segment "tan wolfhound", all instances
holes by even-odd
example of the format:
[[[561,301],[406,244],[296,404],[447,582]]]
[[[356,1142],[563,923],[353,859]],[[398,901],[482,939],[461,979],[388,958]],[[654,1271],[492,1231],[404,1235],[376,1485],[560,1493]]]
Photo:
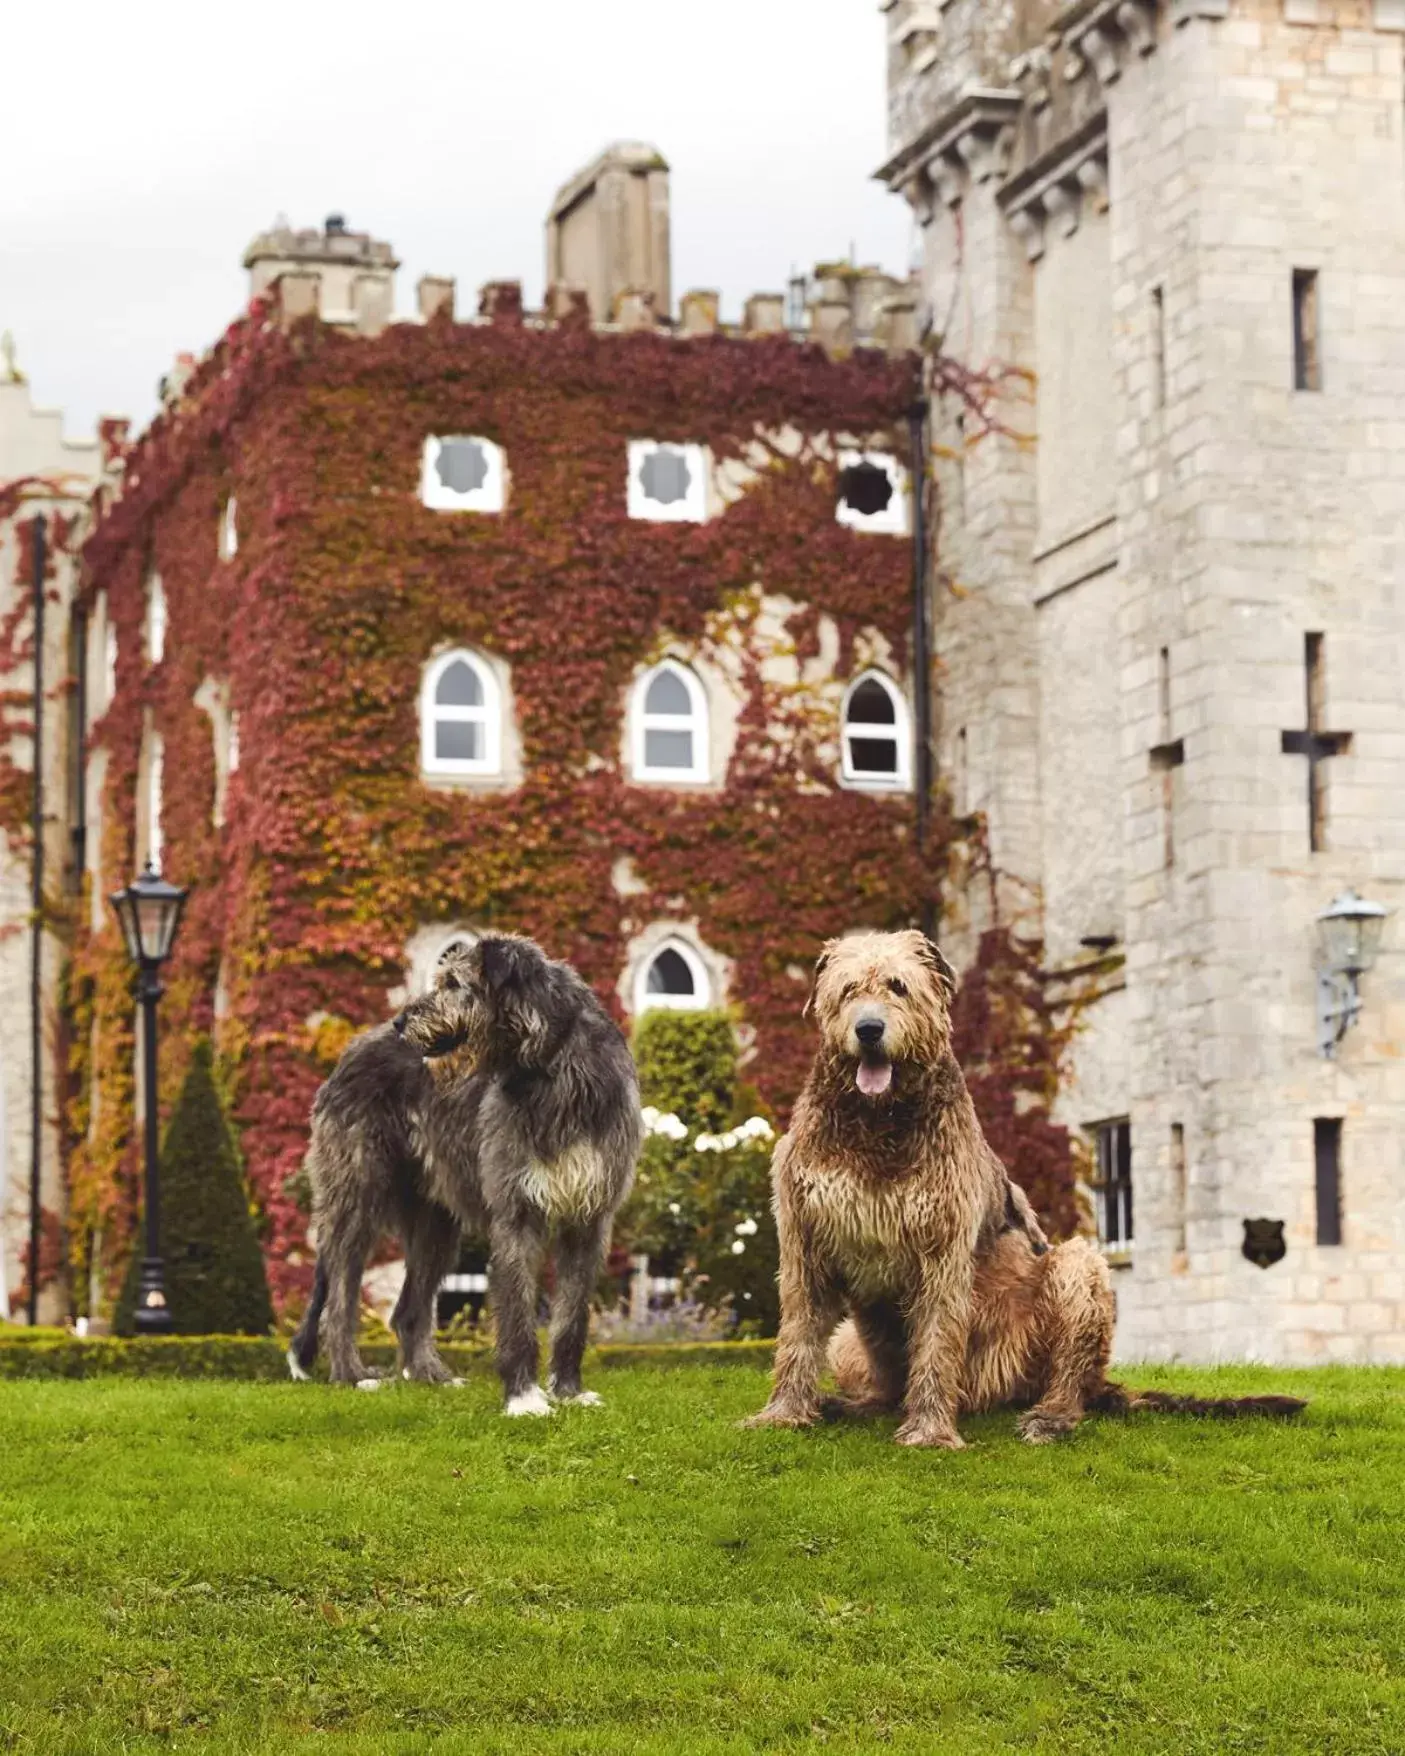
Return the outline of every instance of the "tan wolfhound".
[[[1043,1443],[1074,1427],[1089,1406],[1116,1411],[1138,1406],[1228,1415],[1295,1413],[1303,1404],[1280,1396],[1218,1401],[1128,1392],[1106,1380],[1116,1307],[1102,1254],[1081,1238],[1049,1248],[1025,1200],[986,1141],[950,1042],[950,1009],[956,978],[937,946],[919,931],[854,936],[829,943],[818,962],[812,999],[822,1044],[772,1168],[780,1240],[781,1323],[771,1398],[751,1425],[805,1426],[829,1412],[818,1391],[827,1350],[843,1399],[838,1412],[904,1411],[896,1437],[903,1444],[958,1449],[957,1415],[1009,1403],[1024,1405],[1019,1430],[1028,1442]]]

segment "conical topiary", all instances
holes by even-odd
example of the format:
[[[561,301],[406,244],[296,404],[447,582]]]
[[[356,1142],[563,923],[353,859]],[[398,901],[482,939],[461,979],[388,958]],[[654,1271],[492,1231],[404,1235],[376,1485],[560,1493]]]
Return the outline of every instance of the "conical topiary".
[[[184,1334],[262,1334],[271,1330],[273,1315],[260,1246],[251,1216],[231,1132],[213,1079],[211,1043],[199,1040],[160,1153],[160,1248],[173,1331]],[[131,1334],[144,1235],[139,1227],[134,1253],[113,1319],[117,1334]]]

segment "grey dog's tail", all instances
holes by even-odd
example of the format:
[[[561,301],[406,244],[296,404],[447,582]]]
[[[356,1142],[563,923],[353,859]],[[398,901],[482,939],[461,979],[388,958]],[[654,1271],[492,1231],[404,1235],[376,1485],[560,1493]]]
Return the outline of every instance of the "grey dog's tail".
[[[328,1286],[328,1276],[323,1262],[319,1259],[316,1266],[312,1294],[301,1323],[288,1350],[288,1362],[294,1377],[305,1376],[310,1373],[317,1356],[320,1318],[326,1301]]]
[[[1308,1405],[1304,1400],[1280,1395],[1264,1395],[1235,1398],[1204,1398],[1153,1391],[1139,1391],[1108,1381],[1097,1395],[1088,1399],[1087,1407],[1092,1411],[1116,1414],[1125,1414],[1137,1409],[1221,1419],[1236,1419],[1250,1417],[1289,1418],[1301,1413]]]

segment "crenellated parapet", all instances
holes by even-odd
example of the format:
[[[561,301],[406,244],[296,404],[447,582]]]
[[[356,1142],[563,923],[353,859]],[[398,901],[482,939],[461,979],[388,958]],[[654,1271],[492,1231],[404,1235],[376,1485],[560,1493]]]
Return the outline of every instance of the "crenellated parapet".
[[[1231,0],[1071,0],[1058,4],[1013,0],[1001,5],[969,0],[889,0],[890,157],[876,175],[891,188],[903,194],[925,226],[942,206],[955,207],[968,187],[994,181],[1000,206],[1033,260],[1042,254],[1050,232],[1073,233],[1087,213],[1107,208],[1106,98],[1131,65],[1154,55],[1167,35],[1197,19],[1224,19]]]

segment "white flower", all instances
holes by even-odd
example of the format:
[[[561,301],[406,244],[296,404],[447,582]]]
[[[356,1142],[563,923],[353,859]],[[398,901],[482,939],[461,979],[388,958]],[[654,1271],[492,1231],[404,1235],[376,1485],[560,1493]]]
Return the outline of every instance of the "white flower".
[[[720,1150],[720,1141],[718,1137],[707,1133],[699,1133],[694,1142],[694,1150],[698,1152],[706,1152]]]
[[[748,1217],[737,1224],[734,1229],[736,1233],[742,1236],[755,1236],[759,1230],[757,1222],[754,1218]]]
[[[676,1141],[686,1138],[688,1129],[675,1114],[660,1112],[655,1106],[646,1106],[640,1111],[646,1132]]]
[[[732,1254],[737,1255],[745,1253],[746,1245],[741,1239],[736,1239],[732,1246]]]
[[[681,1214],[681,1208],[679,1203],[669,1203],[669,1211],[672,1215],[677,1216]]]
[[[764,1118],[759,1116],[752,1116],[742,1125],[740,1132],[743,1138],[768,1139],[774,1139],[774,1130],[770,1123]]]

